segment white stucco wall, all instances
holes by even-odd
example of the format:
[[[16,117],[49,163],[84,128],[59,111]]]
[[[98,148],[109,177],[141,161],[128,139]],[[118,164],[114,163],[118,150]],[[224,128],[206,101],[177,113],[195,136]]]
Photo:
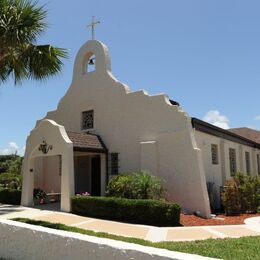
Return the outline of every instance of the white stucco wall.
[[[57,155],[56,156],[36,157],[34,161],[34,187],[43,189],[46,193],[60,193],[61,191],[61,172],[60,157],[61,156]]]
[[[9,220],[0,219],[0,257],[7,259],[26,259],[30,260],[41,259],[55,260],[62,259],[69,259],[110,260],[120,260],[124,259],[139,260],[168,260],[172,259],[187,260],[192,260],[214,259],[195,255],[194,255],[147,247],[135,244],[89,236],[75,233],[57,230],[16,222]]]
[[[140,142],[141,148],[141,166],[140,168],[144,170],[149,170],[150,173],[156,176],[157,175],[159,171],[158,166],[158,151],[156,141],[148,141],[144,142]]]
[[[43,190],[47,192],[48,193],[57,192],[55,193],[60,193],[61,191],[61,174],[60,170],[61,170],[60,160],[61,160],[59,155],[55,155],[57,156],[52,156],[44,157],[43,160]]]
[[[88,41],[79,51],[76,58],[72,83],[66,94],[60,101],[56,110],[48,113],[45,117],[55,121],[67,130],[81,132],[81,116],[83,111],[94,110],[94,128],[92,132],[100,135],[110,151],[119,152],[120,172],[129,172],[142,169],[142,161],[147,163],[142,150],[141,142],[155,141],[158,157],[156,163],[152,163],[152,169],[145,169],[154,172],[155,167],[159,169],[157,173],[164,180],[168,189],[169,198],[178,201],[183,208],[191,212],[200,211],[203,216],[210,217],[210,212],[205,177],[200,150],[198,148],[192,130],[190,117],[179,107],[170,103],[168,97],[163,94],[149,96],[145,91],[130,92],[129,88],[115,79],[111,72],[110,60],[106,46],[99,41]],[[88,73],[84,71],[90,54],[96,54],[96,71]]]

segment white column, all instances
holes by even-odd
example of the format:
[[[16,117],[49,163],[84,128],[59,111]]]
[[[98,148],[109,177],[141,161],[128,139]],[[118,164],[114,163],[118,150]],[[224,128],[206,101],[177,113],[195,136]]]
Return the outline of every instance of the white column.
[[[256,148],[252,148],[251,161],[252,162],[251,173],[252,176],[257,176],[258,172],[257,174],[257,161]]]
[[[75,189],[74,184],[74,166],[73,149],[72,144],[70,148],[69,146],[64,152],[61,157],[62,162],[62,166],[61,187],[61,210],[66,212],[70,212],[71,210],[70,198],[74,195],[75,191],[73,190]]]
[[[226,156],[225,151],[225,141],[222,139],[220,142],[220,151],[221,165],[222,181],[222,185],[226,185],[225,184],[227,177],[227,176],[226,171],[227,173],[226,166],[226,161],[228,154]]]
[[[238,158],[238,167],[240,167],[236,170],[238,171],[246,173],[246,170],[244,166],[244,157],[243,146],[241,145],[239,145]]]
[[[21,205],[26,206],[32,206],[33,204],[33,198],[34,180],[34,158],[28,159],[28,157],[26,155],[24,159],[26,163],[25,164],[23,167],[23,183],[22,188],[23,186],[22,192]]]

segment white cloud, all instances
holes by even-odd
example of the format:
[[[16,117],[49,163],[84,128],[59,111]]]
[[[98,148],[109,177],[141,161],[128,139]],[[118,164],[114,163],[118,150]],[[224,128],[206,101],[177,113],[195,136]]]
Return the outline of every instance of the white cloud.
[[[12,141],[11,141],[6,148],[2,149],[0,149],[0,155],[5,155],[18,153],[16,154],[20,155],[24,155],[25,147],[21,148],[18,146],[16,142]]]
[[[220,112],[216,110],[211,110],[206,113],[206,114],[203,118],[203,120],[218,127],[225,129],[229,129],[230,128],[229,123],[229,119],[225,116],[220,114]]]
[[[17,142],[10,142],[9,145],[10,148],[14,150],[18,150],[19,148],[19,146],[15,143]]]
[[[259,120],[260,122],[260,115],[258,115],[253,119],[255,120]]]

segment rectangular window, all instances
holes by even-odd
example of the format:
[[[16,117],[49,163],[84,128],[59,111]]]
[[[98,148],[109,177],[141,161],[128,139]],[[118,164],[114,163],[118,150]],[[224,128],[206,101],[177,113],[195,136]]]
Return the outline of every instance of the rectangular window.
[[[212,163],[213,164],[217,165],[219,163],[218,160],[218,146],[215,144],[211,144],[211,149]]]
[[[250,162],[250,153],[249,152],[245,152],[245,156],[246,168],[246,173],[249,175],[251,171]]]
[[[111,153],[111,175],[117,175],[119,172],[119,166],[118,153]]]
[[[236,163],[236,150],[232,148],[229,148],[229,155],[230,171],[230,175],[233,176],[234,176],[237,170]]]
[[[94,127],[94,110],[88,110],[90,111],[86,111],[82,112],[82,130],[84,130],[93,129]]]
[[[259,176],[260,174],[260,156],[258,153],[257,155],[257,170]]]

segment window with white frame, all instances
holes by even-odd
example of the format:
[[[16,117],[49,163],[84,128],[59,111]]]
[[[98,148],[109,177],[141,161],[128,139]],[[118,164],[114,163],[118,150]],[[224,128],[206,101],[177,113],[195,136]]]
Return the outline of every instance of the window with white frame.
[[[217,164],[219,163],[218,154],[218,146],[215,144],[211,144],[211,150],[212,164],[218,165]]]
[[[233,176],[234,176],[237,171],[236,160],[236,150],[232,148],[229,148],[229,157],[230,171],[230,175]]]
[[[245,153],[245,157],[246,169],[246,173],[249,175],[251,171],[250,158],[250,153],[246,151]]]
[[[88,110],[90,111],[86,111],[82,112],[82,130],[84,130],[93,129],[94,127],[94,110]]]

